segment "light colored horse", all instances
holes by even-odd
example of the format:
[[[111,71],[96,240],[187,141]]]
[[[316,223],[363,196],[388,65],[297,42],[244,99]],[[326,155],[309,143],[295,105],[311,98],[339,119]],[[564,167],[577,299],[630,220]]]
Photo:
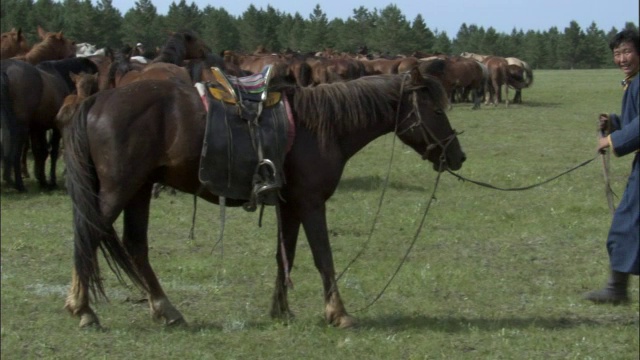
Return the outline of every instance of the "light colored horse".
[[[76,57],[84,57],[92,55],[97,51],[96,45],[84,42],[82,43],[78,43],[74,46],[76,46]]]
[[[506,58],[508,65],[512,65],[516,66],[522,70],[524,81],[515,82],[509,84],[514,88],[516,92],[513,101],[515,103],[522,103],[521,94],[521,89],[530,87],[533,82],[533,75],[532,70],[528,63],[520,59],[513,57],[508,57]]]
[[[490,56],[491,55],[484,55],[468,52],[464,52],[459,55],[466,58],[470,58],[480,62],[483,62],[486,58]]]

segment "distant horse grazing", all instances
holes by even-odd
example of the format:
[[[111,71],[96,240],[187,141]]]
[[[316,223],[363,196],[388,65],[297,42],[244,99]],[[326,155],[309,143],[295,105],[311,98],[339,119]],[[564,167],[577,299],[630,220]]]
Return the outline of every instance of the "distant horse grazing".
[[[509,77],[508,70],[508,64],[505,58],[496,56],[488,56],[482,61],[488,69],[489,79],[486,92],[487,94],[485,101],[486,104],[492,103],[494,105],[499,104],[502,100],[502,87],[504,84],[505,90],[505,103],[508,107],[509,103],[508,90],[508,81]]]
[[[507,57],[506,59],[509,66],[509,72],[510,76],[509,83],[510,86],[514,87],[516,92],[514,96],[513,103],[522,103],[521,89],[526,88],[531,86],[533,82],[533,73],[531,68],[528,63],[524,61],[514,57]]]
[[[35,66],[23,61],[12,59],[2,60],[0,103],[0,114],[3,132],[3,177],[6,182],[13,185],[18,191],[26,191],[20,172],[22,164],[20,159],[29,135],[34,159],[34,172],[41,188],[48,189],[56,186],[56,165],[61,135],[55,124],[56,115],[65,97],[71,93],[75,86],[69,74],[82,72],[97,73],[97,67],[93,62],[85,58],[66,59],[42,62]],[[45,176],[45,163],[47,156],[50,156],[50,179],[48,183]],[[52,130],[50,143],[47,142],[46,136],[47,130]],[[12,169],[14,173],[14,180],[10,179]]]
[[[421,60],[418,66],[421,72],[434,76],[441,81],[450,99],[452,104],[455,100],[455,95],[458,91],[462,93],[464,99],[466,92],[471,91],[473,96],[473,109],[479,109],[486,81],[487,75],[483,70],[483,66],[475,60],[457,56],[450,57],[433,57],[426,60]]]
[[[82,103],[64,134],[67,189],[73,203],[75,238],[72,282],[65,305],[72,315],[79,317],[81,326],[99,326],[98,317],[90,306],[90,295],[105,296],[97,255],[98,248],[110,259],[109,264],[120,269],[137,285],[146,291],[152,316],[173,325],[185,323],[183,316],[171,303],[161,286],[149,262],[147,235],[152,183],[159,182],[219,204],[219,198],[207,190],[199,191],[201,186],[198,176],[206,123],[205,107],[194,87],[163,80],[149,80],[99,92]],[[347,313],[338,290],[326,220],[326,202],[337,188],[344,168],[349,159],[374,139],[391,132],[425,159],[433,163],[434,170],[459,169],[466,157],[444,111],[447,100],[440,84],[430,76],[422,77],[416,69],[409,74],[369,76],[350,81],[311,87],[288,86],[279,89],[289,102],[296,127],[293,142],[284,162],[285,181],[278,206],[281,214],[282,246],[277,246],[277,271],[271,311],[272,317],[288,318],[292,315],[288,303],[285,272],[293,267],[300,225],[304,228],[323,287],[324,315],[327,322],[338,327],[349,327],[356,321]],[[122,240],[117,233],[113,224],[123,212]],[[240,206],[247,200],[227,199],[226,206]]]
[[[7,59],[15,56],[24,55],[31,49],[23,33],[21,28],[16,29],[14,28],[9,31],[1,34],[0,37],[0,59]]]

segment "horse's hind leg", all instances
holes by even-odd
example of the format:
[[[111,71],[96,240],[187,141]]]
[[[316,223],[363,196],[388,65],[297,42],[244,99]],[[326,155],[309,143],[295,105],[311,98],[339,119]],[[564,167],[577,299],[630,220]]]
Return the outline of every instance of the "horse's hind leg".
[[[27,139],[24,145],[21,150],[21,172],[22,172],[21,176],[24,178],[30,178],[30,173],[29,173],[27,161],[30,144],[27,136]]]
[[[48,149],[45,131],[35,131],[31,131],[31,143],[32,151],[34,159],[34,175],[38,182],[41,188],[46,189],[48,188],[45,172],[45,165],[46,159],[48,155]]]
[[[66,299],[64,308],[66,309],[74,316],[80,317],[80,327],[101,327],[97,316],[89,305],[89,294],[87,286],[82,286],[78,278],[75,267],[72,272],[72,282]],[[94,259],[97,259],[95,250],[94,252]]]
[[[49,141],[50,151],[49,158],[50,156],[50,173],[49,188],[53,189],[57,187],[57,178],[56,174],[57,160],[59,156],[59,151],[60,147],[61,137],[60,131],[56,128],[52,129],[51,137]]]
[[[142,187],[137,193],[124,210],[123,236],[122,240],[124,245],[138,269],[138,271],[145,281],[149,289],[148,297],[151,314],[154,319],[164,319],[167,325],[177,325],[186,323],[181,313],[173,306],[164,292],[149,262],[148,251],[148,238],[147,236],[152,185],[149,184]]]

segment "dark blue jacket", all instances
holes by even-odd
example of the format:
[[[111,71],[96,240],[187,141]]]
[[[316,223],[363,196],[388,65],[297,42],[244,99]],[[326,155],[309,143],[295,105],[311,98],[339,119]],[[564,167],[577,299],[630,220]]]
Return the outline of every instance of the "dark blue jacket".
[[[617,156],[623,156],[632,153],[634,157],[632,168],[624,193],[614,214],[610,230],[608,235],[607,246],[612,270],[625,273],[640,274],[640,155],[640,127],[639,123],[640,93],[640,76],[636,75],[625,91],[622,102],[622,110],[620,115],[610,114],[611,126],[612,131],[609,138],[613,152]]]

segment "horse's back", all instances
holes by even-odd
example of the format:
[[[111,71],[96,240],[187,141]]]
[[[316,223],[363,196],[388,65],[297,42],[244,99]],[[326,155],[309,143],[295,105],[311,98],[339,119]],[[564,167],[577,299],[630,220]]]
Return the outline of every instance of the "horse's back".
[[[20,119],[26,119],[36,110],[41,100],[43,87],[43,80],[38,69],[34,66],[22,60],[10,59],[1,60],[1,69],[2,73],[6,74],[7,88],[7,92],[2,94],[3,97],[7,96],[12,105],[14,114]]]
[[[181,157],[198,157],[204,133],[206,111],[195,89],[191,86],[181,85],[168,80],[143,80],[120,87],[98,92],[94,103],[88,113],[87,126],[90,142],[102,145],[109,143],[108,150],[128,159],[138,158],[141,162],[148,161],[150,165],[169,165],[173,162],[179,162]],[[105,149],[95,149],[100,152]]]

